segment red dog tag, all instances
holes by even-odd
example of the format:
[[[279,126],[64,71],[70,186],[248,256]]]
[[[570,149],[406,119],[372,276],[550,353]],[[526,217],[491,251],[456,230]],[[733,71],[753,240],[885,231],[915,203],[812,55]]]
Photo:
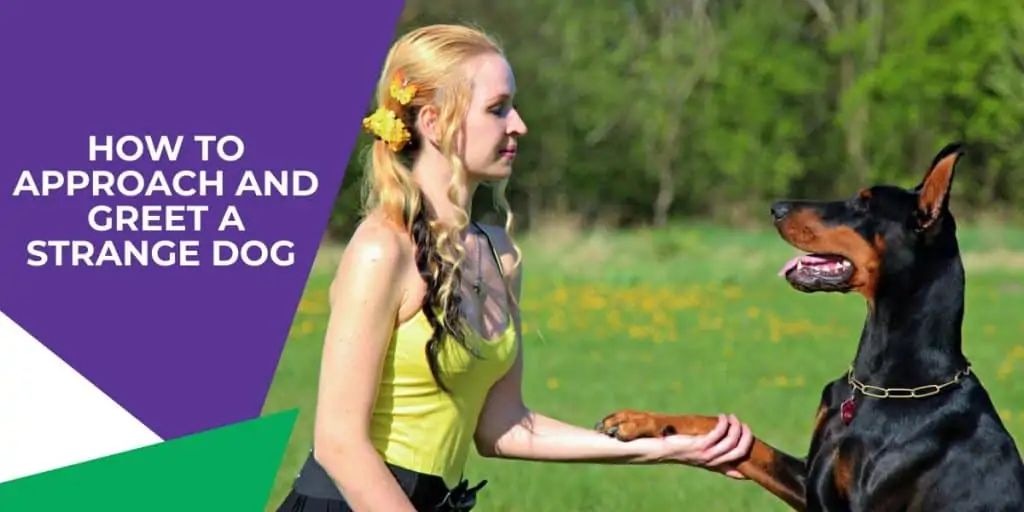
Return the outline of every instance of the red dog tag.
[[[844,424],[849,425],[853,418],[855,411],[856,405],[852,397],[844,401],[841,405],[841,418]]]

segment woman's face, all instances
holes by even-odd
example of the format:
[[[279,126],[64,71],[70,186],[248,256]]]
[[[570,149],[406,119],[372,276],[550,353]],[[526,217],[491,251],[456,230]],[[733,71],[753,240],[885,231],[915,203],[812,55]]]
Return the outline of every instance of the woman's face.
[[[476,181],[494,181],[509,178],[516,154],[517,138],[526,133],[527,129],[517,110],[511,105],[515,92],[515,79],[509,63],[501,56],[496,54],[487,54],[478,57],[468,63],[467,67],[472,84],[469,109],[465,121],[463,137],[459,144],[465,164],[468,179]]]

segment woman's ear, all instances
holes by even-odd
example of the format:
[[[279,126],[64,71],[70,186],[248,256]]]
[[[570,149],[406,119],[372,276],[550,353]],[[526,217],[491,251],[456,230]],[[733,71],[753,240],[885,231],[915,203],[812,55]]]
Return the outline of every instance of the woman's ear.
[[[417,118],[418,129],[426,141],[435,146],[438,144],[438,121],[439,113],[437,108],[433,105],[426,105],[420,109]]]

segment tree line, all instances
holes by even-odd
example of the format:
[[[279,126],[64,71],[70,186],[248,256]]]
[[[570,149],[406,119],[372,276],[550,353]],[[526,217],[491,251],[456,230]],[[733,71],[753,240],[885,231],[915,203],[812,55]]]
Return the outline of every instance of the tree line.
[[[910,186],[917,182],[937,150],[950,140],[966,141],[968,149],[955,183],[957,206],[970,211],[1010,211],[1024,193],[1024,3],[1012,0],[553,0],[408,0],[396,34],[418,25],[439,22],[469,22],[499,37],[515,70],[518,88],[517,105],[531,131],[521,144],[509,196],[523,230],[542,216],[571,214],[621,225],[662,225],[677,218],[702,217],[728,222],[763,221],[768,201],[782,196],[821,197],[850,195],[865,184],[881,181]],[[370,140],[362,135],[350,163],[331,221],[332,233],[344,237],[357,219],[362,148]],[[485,216],[490,205],[485,201],[476,208]]]

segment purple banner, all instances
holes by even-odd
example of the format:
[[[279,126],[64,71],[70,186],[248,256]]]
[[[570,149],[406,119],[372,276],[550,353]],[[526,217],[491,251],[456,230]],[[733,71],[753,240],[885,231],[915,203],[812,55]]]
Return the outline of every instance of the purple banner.
[[[298,302],[402,7],[401,0],[286,2],[176,0],[172,2],[108,1],[58,2],[6,1],[0,20],[0,68],[4,77],[0,97],[0,309],[165,440],[258,417]]]

